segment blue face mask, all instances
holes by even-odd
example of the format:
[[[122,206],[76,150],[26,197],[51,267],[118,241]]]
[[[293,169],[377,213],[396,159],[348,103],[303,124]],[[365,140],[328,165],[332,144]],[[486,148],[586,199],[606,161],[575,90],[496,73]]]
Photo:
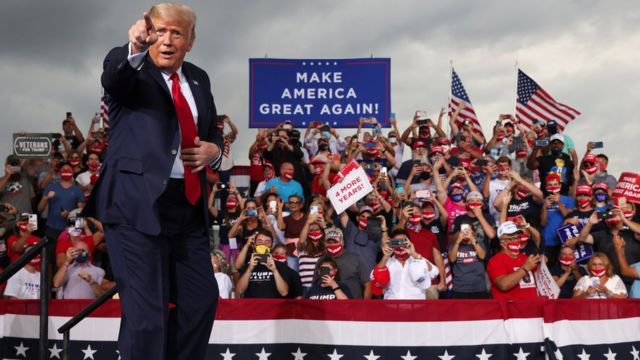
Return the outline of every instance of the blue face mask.
[[[604,193],[598,193],[594,195],[597,202],[604,202],[608,201],[608,194]]]
[[[89,260],[89,256],[87,251],[86,250],[82,250],[81,254],[75,258],[75,261],[78,263],[84,263],[88,261]]]
[[[452,201],[455,202],[459,202],[463,200],[464,196],[464,194],[459,193],[457,194],[452,194],[449,196]]]

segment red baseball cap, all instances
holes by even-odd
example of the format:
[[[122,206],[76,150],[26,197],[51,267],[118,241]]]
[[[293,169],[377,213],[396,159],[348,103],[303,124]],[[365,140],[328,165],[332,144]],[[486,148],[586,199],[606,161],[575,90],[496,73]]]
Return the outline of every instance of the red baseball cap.
[[[375,266],[372,272],[371,277],[371,291],[372,295],[379,296],[383,294],[385,287],[389,284],[390,280],[390,273],[387,267],[382,267]]]
[[[585,195],[592,196],[593,193],[592,188],[591,186],[586,184],[581,184],[583,185],[579,185],[576,190],[576,196],[579,195]]]

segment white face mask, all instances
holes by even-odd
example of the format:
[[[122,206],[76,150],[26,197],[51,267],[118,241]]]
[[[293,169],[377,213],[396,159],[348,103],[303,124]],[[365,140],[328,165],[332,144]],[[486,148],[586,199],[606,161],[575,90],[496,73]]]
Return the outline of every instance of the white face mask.
[[[398,144],[397,143],[397,138],[395,137],[390,137],[389,140],[390,143],[394,145]]]

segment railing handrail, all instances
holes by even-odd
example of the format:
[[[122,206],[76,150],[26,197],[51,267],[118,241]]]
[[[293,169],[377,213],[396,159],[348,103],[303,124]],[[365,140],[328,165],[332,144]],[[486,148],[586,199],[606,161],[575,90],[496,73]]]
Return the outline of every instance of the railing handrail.
[[[118,291],[117,285],[109,290],[99,297],[97,298],[80,312],[67,321],[67,322],[58,328],[58,333],[62,334],[70,330],[81,321],[103,304],[108,300],[110,300]]]
[[[17,272],[22,268],[35,257],[37,256],[39,252],[44,248],[48,240],[44,236],[39,242],[32,246],[19,257],[16,261],[12,263],[3,270],[0,274],[0,284],[6,282]]]

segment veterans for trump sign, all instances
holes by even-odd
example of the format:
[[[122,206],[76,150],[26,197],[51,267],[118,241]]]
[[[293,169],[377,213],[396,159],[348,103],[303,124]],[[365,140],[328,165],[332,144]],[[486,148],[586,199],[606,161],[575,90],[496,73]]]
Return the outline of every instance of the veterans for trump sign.
[[[333,127],[344,128],[356,128],[360,117],[376,117],[382,126],[387,126],[390,113],[390,58],[367,58],[363,59],[249,59],[250,74],[249,105],[249,128],[267,128],[274,127],[286,120],[291,120],[295,127],[307,127],[311,121],[319,121]]]
[[[629,172],[625,172],[621,174],[621,175],[613,192],[613,197],[625,197],[628,201],[636,203],[640,203],[640,175],[633,173]]]
[[[337,214],[341,214],[342,212],[372,191],[373,189],[368,177],[362,167],[354,160],[353,160],[343,168],[337,175],[338,182],[327,191],[327,196],[335,209]]]
[[[22,134],[13,134],[13,148],[14,154],[20,158],[38,158],[45,159],[50,157],[52,150],[52,133],[24,133]]]

